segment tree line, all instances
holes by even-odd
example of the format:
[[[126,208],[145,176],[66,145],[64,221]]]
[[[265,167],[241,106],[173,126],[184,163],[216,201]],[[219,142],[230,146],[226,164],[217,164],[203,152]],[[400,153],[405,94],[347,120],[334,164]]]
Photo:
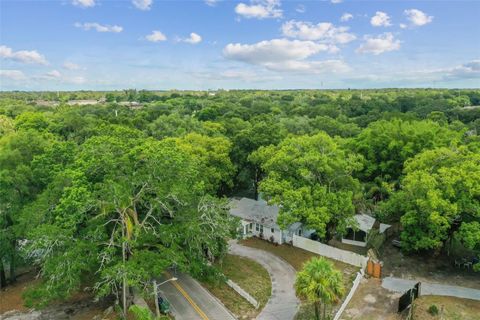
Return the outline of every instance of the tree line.
[[[228,196],[258,197],[259,192],[271,203],[282,205],[278,223],[284,227],[298,221],[316,230],[320,238],[325,241],[345,231],[356,212],[367,212],[388,223],[401,223],[403,251],[440,253],[453,240],[478,256],[480,249],[480,141],[480,90],[392,90],[159,92],[129,90],[112,92],[6,92],[0,94],[0,276],[2,287],[15,280],[16,267],[27,262],[37,268],[42,281],[27,292],[26,299],[30,304],[43,305],[55,299],[67,297],[84,286],[92,287],[98,296],[115,295],[120,303],[133,289],[145,289],[151,278],[173,265],[198,277],[218,278],[218,273],[210,262],[223,257],[227,249],[226,238],[234,236],[238,222],[228,215]],[[92,106],[69,106],[65,102],[73,98],[105,99],[104,103]],[[46,99],[60,101],[57,107],[38,106],[34,101]],[[144,106],[134,111],[118,101],[139,101]]]

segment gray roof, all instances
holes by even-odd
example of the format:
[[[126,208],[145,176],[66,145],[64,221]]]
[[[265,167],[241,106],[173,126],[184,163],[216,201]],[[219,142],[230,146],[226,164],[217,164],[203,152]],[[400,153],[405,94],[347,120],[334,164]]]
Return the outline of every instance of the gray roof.
[[[376,220],[376,219],[368,215],[364,214],[358,214],[354,217],[358,224],[359,229],[366,232],[369,232],[372,228]]]
[[[275,205],[268,205],[266,201],[262,200],[257,201],[252,199],[246,198],[241,198],[240,200],[236,199],[232,199],[230,202],[230,214],[238,217],[244,220],[261,224],[267,227],[271,227],[275,228],[280,229],[276,222],[278,217],[279,207]]]

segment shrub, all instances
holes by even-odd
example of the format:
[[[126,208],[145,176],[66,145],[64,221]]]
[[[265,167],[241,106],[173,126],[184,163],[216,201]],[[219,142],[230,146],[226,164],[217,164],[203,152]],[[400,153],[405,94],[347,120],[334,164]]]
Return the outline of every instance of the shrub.
[[[432,306],[431,304],[429,308],[428,309],[428,313],[432,315],[433,316],[434,316],[438,315],[439,311],[437,306],[434,303]]]

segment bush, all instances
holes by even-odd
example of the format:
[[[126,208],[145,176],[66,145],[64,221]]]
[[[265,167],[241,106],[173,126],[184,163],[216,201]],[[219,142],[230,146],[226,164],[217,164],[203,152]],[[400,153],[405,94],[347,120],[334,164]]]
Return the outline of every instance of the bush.
[[[439,311],[437,306],[433,304],[434,305],[430,305],[430,307],[428,309],[428,313],[432,315],[433,316],[434,316],[438,315]]]

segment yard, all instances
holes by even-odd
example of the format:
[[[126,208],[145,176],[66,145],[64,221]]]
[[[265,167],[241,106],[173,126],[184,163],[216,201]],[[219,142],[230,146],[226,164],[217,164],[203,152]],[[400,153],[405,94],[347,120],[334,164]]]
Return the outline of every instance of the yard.
[[[261,304],[258,311],[248,302],[225,283],[222,282],[216,285],[207,283],[202,283],[209,291],[222,301],[223,304],[240,319],[255,319],[256,316],[267,302],[271,294],[271,282],[267,271],[259,264],[249,259],[233,255],[227,255],[220,264],[217,265],[227,278],[231,279],[252,296]]]
[[[414,320],[433,320],[437,319],[462,320],[474,320],[479,319],[480,311],[480,302],[478,301],[451,297],[433,296],[423,296],[416,300],[414,309]],[[438,315],[433,315],[428,311],[434,304],[438,310]]]
[[[282,258],[294,267],[297,271],[301,270],[304,263],[314,257],[320,257],[319,255],[287,244],[280,245],[276,245],[266,241],[255,238],[250,238],[239,241],[241,244],[247,246],[267,251],[276,255]],[[358,268],[342,262],[331,259],[325,258],[333,263],[338,270],[342,271],[346,295],[348,293],[358,270]],[[313,306],[304,302],[301,307],[296,317],[297,320],[312,319],[314,312]],[[333,306],[333,310],[335,310],[339,307],[341,303],[336,304],[338,305]]]
[[[381,251],[381,259],[384,264],[382,271],[383,276],[393,276],[406,279],[415,279],[428,282],[460,286],[476,289],[480,289],[480,276],[478,272],[461,268],[455,268],[450,259],[444,255],[437,256],[419,255],[407,255],[402,253],[401,250],[391,245],[390,241],[387,241]]]

